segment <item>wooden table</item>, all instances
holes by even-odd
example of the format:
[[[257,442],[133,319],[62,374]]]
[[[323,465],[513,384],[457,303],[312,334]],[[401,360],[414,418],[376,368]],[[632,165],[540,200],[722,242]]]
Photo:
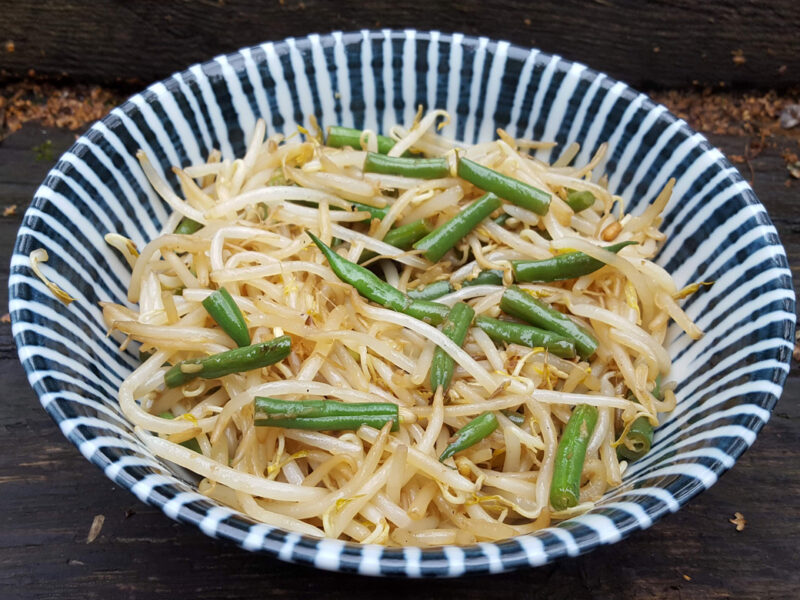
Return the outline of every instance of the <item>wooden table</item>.
[[[341,575],[283,563],[265,556],[250,554],[174,522],[111,483],[70,445],[40,406],[19,364],[8,324],[0,323],[0,380],[5,391],[0,402],[0,598],[262,598],[275,595],[293,599],[394,597],[478,599],[505,598],[696,598],[800,598],[800,376],[794,363],[781,402],[753,446],[720,482],[677,513],[619,543],[580,557],[505,575],[437,581],[386,580]],[[18,213],[0,218],[0,287],[6,288],[10,253],[24,209],[52,163],[74,138],[74,133],[29,124],[0,143],[0,208],[17,203]],[[781,149],[797,146],[795,140],[777,138],[751,161],[755,187],[777,227],[793,265],[800,265],[800,181],[789,179]],[[711,136],[712,142],[731,155],[740,155],[750,140],[743,136]],[[97,514],[105,518],[100,534],[89,544],[86,537]],[[741,532],[729,521],[738,510],[748,522]],[[0,301],[0,315],[8,310],[5,293]],[[48,139],[53,153],[40,151]],[[748,164],[741,165],[745,177],[751,178]]]

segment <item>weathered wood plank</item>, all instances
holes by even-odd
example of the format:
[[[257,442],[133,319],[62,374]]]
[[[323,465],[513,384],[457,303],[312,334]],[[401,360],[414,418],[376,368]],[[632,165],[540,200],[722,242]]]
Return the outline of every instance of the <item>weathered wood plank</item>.
[[[539,1],[511,0],[499,1],[463,0],[457,4],[422,1],[290,0],[266,3],[250,0],[95,2],[91,0],[19,2],[0,0],[0,43],[14,42],[13,54],[0,47],[0,69],[11,75],[24,75],[31,69],[45,76],[69,75],[76,78],[107,82],[131,78],[149,82],[217,54],[264,41],[319,32],[380,27],[434,29],[489,36],[539,48],[580,61],[637,86],[685,86],[697,82],[704,84],[746,85],[770,87],[800,83],[800,14],[795,0],[754,1],[710,0],[700,3],[689,0]]]
[[[271,595],[295,599],[413,598],[421,600],[445,597],[488,600],[504,598],[560,598],[578,600],[594,598],[779,599],[795,597],[800,584],[796,561],[800,532],[800,372],[795,363],[786,390],[772,418],[753,446],[723,479],[684,508],[625,541],[578,558],[512,574],[447,581],[390,581],[352,577],[289,565],[206,538],[195,528],[180,526],[111,483],[70,445],[41,408],[16,358],[8,324],[0,323],[0,378],[6,390],[0,405],[0,598],[261,598]],[[796,208],[798,181],[788,188],[781,149],[794,141],[777,137],[752,163],[755,188],[773,218],[793,264],[800,264],[800,213]],[[30,198],[50,163],[36,160],[31,148],[51,138],[55,157],[70,141],[73,134],[27,126],[0,143],[0,205],[12,191],[19,198]],[[22,212],[0,219],[0,287],[7,284],[9,257]],[[730,154],[740,154],[748,139],[736,136],[712,136],[712,141]],[[105,515],[105,524],[96,540],[85,543],[94,515]],[[739,533],[728,521],[736,510],[744,513],[748,526]],[[0,314],[7,311],[7,297],[0,298]],[[740,165],[746,178],[751,176],[747,165]]]

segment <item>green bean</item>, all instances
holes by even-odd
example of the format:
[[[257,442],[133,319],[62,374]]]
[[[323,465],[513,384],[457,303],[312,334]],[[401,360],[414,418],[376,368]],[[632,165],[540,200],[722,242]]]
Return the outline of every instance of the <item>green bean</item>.
[[[413,244],[431,232],[431,228],[426,221],[421,219],[396,228],[392,229],[384,236],[383,241],[388,244],[404,250],[410,249]]]
[[[204,299],[201,303],[214,321],[241,347],[250,345],[251,340],[247,324],[244,316],[226,288],[221,288]]]
[[[500,412],[509,419],[513,423],[518,426],[525,425],[525,417],[517,412],[509,409],[505,409]]]
[[[339,148],[348,146],[360,150],[362,149],[361,142],[362,131],[357,129],[337,126],[331,126],[328,130],[328,134],[326,142],[327,146]],[[378,152],[382,154],[388,153],[394,146],[396,142],[391,138],[381,135],[377,135],[378,148]]]
[[[306,232],[326,258],[335,274],[344,282],[353,286],[360,295],[387,308],[404,313],[434,325],[442,323],[450,310],[446,305],[422,300],[413,300],[405,294],[382,280],[369,270],[342,257],[331,249],[312,233]]]
[[[178,224],[174,231],[174,233],[178,234],[189,235],[194,233],[204,227],[202,224],[187,217],[183,217]]]
[[[195,437],[184,441],[180,443],[180,445],[186,447],[186,448],[198,453],[202,453],[199,443]],[[170,411],[164,411],[157,416],[166,419],[172,420],[176,418]]]
[[[575,213],[580,212],[594,205],[595,201],[595,196],[590,192],[585,190],[581,191],[577,190],[569,190],[567,196],[566,202]]]
[[[468,330],[475,315],[474,311],[467,303],[459,302],[454,304],[442,325],[442,333],[459,346],[463,345]],[[430,372],[430,387],[435,392],[440,385],[445,392],[450,384],[453,375],[455,362],[452,357],[440,347],[437,346],[433,355]]]
[[[256,426],[267,426],[294,429],[339,431],[340,430],[357,430],[362,424],[381,429],[387,422],[392,421],[392,431],[397,431],[399,427],[399,406],[392,403],[347,403],[335,401],[313,400],[295,401],[281,400],[264,397],[256,397],[254,403],[255,409],[254,422]]]
[[[617,448],[617,453],[618,459],[632,462],[641,458],[649,452],[652,445],[654,430],[652,425],[647,417],[641,416],[634,420],[627,432],[625,438]]]
[[[586,456],[587,446],[595,427],[598,417],[598,409],[594,406],[583,404],[575,407],[565,427],[557,448],[550,491],[550,503],[555,510],[559,511],[576,506],[579,502],[581,477]]]
[[[440,280],[427,285],[423,287],[408,291],[407,295],[411,298],[419,300],[435,300],[435,299],[450,293],[453,291],[453,285],[447,280]]]
[[[494,219],[494,222],[499,225],[502,226],[511,218],[511,215],[507,213],[503,213]]]
[[[364,173],[377,173],[391,175],[397,175],[421,179],[436,179],[449,176],[450,170],[448,160],[444,158],[419,158],[391,157],[376,153],[368,152],[363,167]]]
[[[165,382],[168,387],[173,388],[199,377],[206,379],[214,379],[227,375],[252,370],[273,364],[287,357],[291,350],[291,340],[289,336],[283,335],[270,341],[230,350],[202,358],[184,360],[170,368],[165,375]]]
[[[501,200],[492,193],[488,193],[467,206],[451,219],[414,244],[415,249],[423,250],[425,257],[432,262],[436,262],[441,259],[444,254],[454,246],[493,212],[501,206]]]
[[[429,233],[432,230],[425,220],[419,220],[414,222],[392,229],[384,236],[383,241],[388,244],[404,250],[410,249],[414,242],[420,239]],[[364,250],[359,258],[359,262],[364,262],[378,255],[375,251]]]
[[[548,259],[538,260],[511,260],[515,282],[548,282],[572,279],[589,274],[603,267],[605,263],[579,251],[575,251],[562,254]],[[633,241],[625,241],[603,248],[616,254],[621,248],[638,243]]]
[[[573,358],[576,352],[574,344],[563,336],[531,326],[513,322],[501,320],[483,316],[478,316],[474,322],[495,341],[516,343],[530,347],[543,347],[549,352],[563,358]]]
[[[619,460],[626,460],[630,462],[640,459],[650,451],[652,445],[654,434],[654,429],[648,418],[644,416],[640,416],[634,420],[627,432],[623,441],[617,448],[617,455]],[[661,375],[659,374],[656,379],[654,388],[651,393],[658,399],[662,399],[661,386]],[[629,399],[635,400],[634,394],[629,394]]]
[[[587,329],[577,324],[568,317],[541,300],[533,296],[517,286],[513,285],[506,289],[501,299],[500,308],[508,314],[523,320],[533,325],[556,333],[565,337],[574,344],[580,356],[585,359],[591,356],[597,349],[598,341]]]
[[[457,175],[481,189],[494,194],[516,205],[544,216],[548,212],[550,201],[550,194],[516,179],[512,178],[465,158],[459,158]]]
[[[480,415],[468,423],[455,434],[453,442],[449,444],[439,458],[440,462],[445,460],[458,452],[462,451],[474,445],[488,436],[498,427],[498,422],[495,416],[492,412],[485,412]]]
[[[448,306],[436,302],[424,300],[413,300],[409,298],[410,303],[403,312],[408,315],[416,318],[432,325],[439,325],[445,320],[449,312]]]
[[[358,212],[368,212],[370,215],[370,219],[377,219],[382,220],[388,213],[390,209],[390,206],[380,208],[352,201],[350,202],[354,210]]]
[[[440,297],[455,291],[453,286],[446,280],[441,280],[408,292],[408,296],[415,299],[433,300]],[[503,279],[503,272],[499,270],[484,270],[472,279],[465,280],[461,282],[461,287],[467,287],[479,285],[502,285]]]

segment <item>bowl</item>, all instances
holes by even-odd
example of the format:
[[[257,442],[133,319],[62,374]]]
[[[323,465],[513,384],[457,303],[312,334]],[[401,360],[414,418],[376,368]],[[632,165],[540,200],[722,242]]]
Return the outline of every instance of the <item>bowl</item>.
[[[456,34],[388,30],[315,35],[252,47],[193,66],[135,95],[93,126],[64,154],[39,188],[21,226],[11,262],[10,311],[18,354],[41,404],[80,452],[116,483],[174,519],[250,550],[327,569],[375,575],[444,576],[501,571],[541,564],[615,542],[673,512],[716,481],[753,442],[781,394],[792,347],[795,301],[786,256],[765,209],[735,168],[699,134],[644,95],[578,63],[504,42]],[[294,131],[312,112],[323,126],[335,124],[386,131],[393,123],[410,123],[419,106],[445,108],[453,117],[445,132],[467,142],[491,139],[499,126],[514,135],[582,145],[578,161],[587,161],[602,141],[610,145],[601,169],[608,174],[610,189],[623,196],[634,214],[643,211],[671,176],[677,180],[661,229],[669,235],[656,260],[674,276],[679,287],[695,281],[716,281],[684,302],[685,310],[707,334],[694,342],[673,326],[667,334],[679,404],[657,429],[653,451],[626,471],[622,485],[608,491],[593,510],[530,535],[465,547],[393,548],[315,539],[263,525],[196,492],[191,476],[149,454],[117,407],[117,387],[139,361],[106,336],[98,301],[124,302],[130,270],[102,239],[107,232],[120,232],[141,247],[158,233],[167,208],[149,187],[134,154],[141,147],[169,177],[169,166],[201,162],[213,147],[230,157],[243,154],[247,134],[261,116],[270,131]],[[42,267],[47,276],[76,299],[69,307],[56,300],[29,268],[28,254],[45,247],[51,259]]]

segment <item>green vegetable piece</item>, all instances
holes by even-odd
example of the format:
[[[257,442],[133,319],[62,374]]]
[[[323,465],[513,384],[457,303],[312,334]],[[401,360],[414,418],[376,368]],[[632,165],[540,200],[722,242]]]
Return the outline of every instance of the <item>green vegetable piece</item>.
[[[548,259],[538,260],[511,260],[515,282],[548,282],[566,280],[575,278],[592,273],[606,265],[602,262],[582,252],[577,251],[563,254]],[[638,243],[633,241],[625,241],[603,248],[611,252],[616,253],[623,248]]]
[[[484,330],[494,341],[514,343],[534,348],[543,347],[549,352],[563,358],[573,358],[576,353],[574,344],[566,338],[558,334],[531,326],[514,322],[501,320],[483,316],[478,316],[475,321],[477,326]]]
[[[595,201],[595,196],[590,192],[585,190],[581,191],[575,190],[570,190],[567,195],[566,202],[575,213],[580,212],[594,205]]]
[[[507,417],[511,422],[518,426],[521,426],[525,424],[525,417],[517,412],[513,411],[509,409],[505,409],[501,411],[503,415]]]
[[[550,201],[550,194],[516,179],[509,177],[466,158],[459,158],[457,172],[458,176],[468,181],[479,188],[492,193],[516,205],[544,216],[548,212]]]
[[[187,217],[183,217],[173,232],[177,234],[189,235],[194,233],[204,227],[202,224]]]
[[[647,417],[642,416],[635,419],[628,430],[626,438],[617,448],[617,455],[620,460],[634,461],[640,459],[650,451],[652,445],[654,434],[654,430],[652,425]]]
[[[468,330],[475,315],[474,311],[467,303],[457,302],[451,309],[442,326],[442,333],[450,339],[460,347],[463,345]],[[449,386],[453,376],[455,363],[452,357],[440,347],[436,347],[433,355],[430,372],[430,387],[435,392],[440,385],[445,392]]]
[[[406,250],[410,249],[413,244],[431,232],[431,228],[425,220],[418,220],[390,230],[382,240],[386,243],[401,249]]]
[[[519,287],[515,285],[506,289],[501,299],[500,308],[508,314],[523,320],[533,325],[556,333],[566,338],[574,344],[580,356],[585,359],[591,356],[597,349],[598,341],[587,329],[577,324],[568,317],[541,300],[532,296]]]
[[[236,373],[243,372],[271,365],[287,357],[291,351],[291,340],[289,336],[284,335],[270,341],[230,350],[202,358],[190,359],[180,362],[168,370],[165,375],[165,382],[168,388],[178,387],[198,377],[206,379],[213,379]]]
[[[647,417],[641,416],[634,420],[627,432],[626,438],[617,448],[617,456],[619,460],[626,460],[630,462],[640,459],[648,453],[651,449],[654,436],[654,428]],[[652,394],[659,399],[663,399],[661,388],[661,373],[656,378]],[[635,400],[634,394],[629,394],[629,398]]]
[[[455,290],[448,280],[441,280],[427,285],[423,287],[408,292],[408,296],[414,299],[427,300],[433,300],[450,293]],[[503,272],[499,270],[484,270],[472,279],[465,280],[461,282],[461,287],[466,287],[480,285],[502,285],[503,279]]]
[[[351,200],[351,204],[354,210],[358,212],[368,212],[371,216],[370,220],[375,219],[382,220],[388,213],[390,207],[388,206],[380,208],[352,201]]]
[[[484,412],[461,428],[455,435],[453,442],[449,444],[439,458],[440,463],[458,452],[462,451],[474,445],[488,436],[498,427],[498,422],[495,416],[492,412]]]
[[[193,451],[201,454],[202,452],[199,443],[195,437],[180,443],[180,445],[185,447]],[[159,414],[159,417],[171,420],[176,418],[170,411],[166,411]]]
[[[257,396],[254,401],[255,411],[255,425],[321,431],[357,430],[363,424],[379,429],[388,422],[392,421],[392,431],[397,431],[399,427],[399,406],[392,403],[349,403],[319,400],[289,401]]]
[[[420,158],[390,157],[383,154],[368,152],[365,160],[363,169],[365,173],[377,173],[391,175],[397,175],[414,178],[425,179],[436,179],[449,176],[449,164],[446,158]]]
[[[344,147],[349,147],[360,150],[362,149],[360,140],[363,132],[357,129],[337,126],[333,126],[328,128],[328,134],[326,142],[327,146],[339,148]],[[377,139],[379,153],[384,154],[388,153],[394,146],[396,142],[391,138],[378,134]]]
[[[306,232],[327,259],[333,271],[342,281],[351,285],[357,290],[360,295],[387,308],[404,313],[434,325],[442,324],[450,309],[445,305],[422,300],[414,300],[384,281],[367,269],[340,256],[310,232]]]
[[[596,425],[598,417],[598,409],[594,406],[583,404],[575,407],[565,427],[557,448],[553,474],[550,491],[550,503],[555,510],[559,511],[576,506],[579,501],[581,476],[586,456],[587,445]]]
[[[414,248],[422,250],[426,258],[432,262],[436,262],[442,258],[446,252],[454,246],[493,212],[501,206],[501,200],[492,193],[488,193],[467,206],[451,219],[414,244]]]
[[[423,287],[408,291],[407,294],[410,298],[421,300],[433,300],[452,292],[453,288],[449,281],[445,280],[440,280],[427,285]]]
[[[251,342],[249,331],[244,316],[226,288],[221,288],[204,299],[201,303],[212,318],[237,344],[240,347],[248,346]]]
[[[501,226],[505,225],[505,224],[511,217],[512,216],[507,213],[503,213],[494,219],[495,223]]]

